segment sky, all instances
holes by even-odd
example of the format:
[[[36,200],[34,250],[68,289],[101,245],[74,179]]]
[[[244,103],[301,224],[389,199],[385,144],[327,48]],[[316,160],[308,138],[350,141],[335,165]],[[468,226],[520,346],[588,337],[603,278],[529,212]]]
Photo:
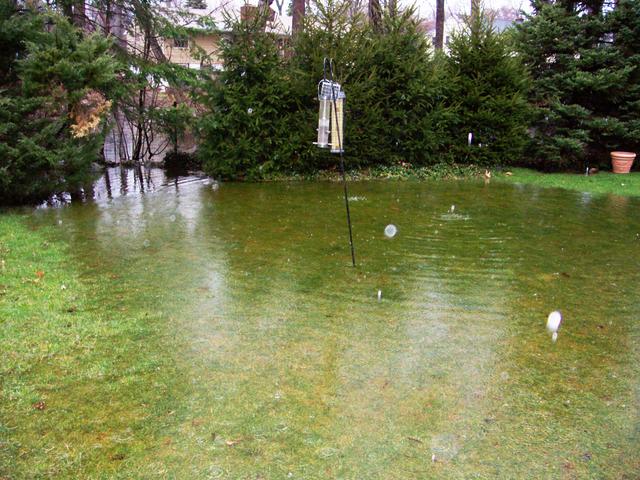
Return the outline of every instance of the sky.
[[[412,5],[416,5],[419,15],[423,18],[435,18],[435,10],[436,0],[398,0],[400,4],[405,7]],[[498,9],[502,7],[508,7],[520,10],[531,11],[529,0],[484,0],[484,7],[490,9]],[[445,0],[445,14],[448,18],[451,14],[468,13],[470,10],[471,0]],[[234,9],[234,10],[239,11],[241,5],[248,3],[254,5],[258,5],[258,0],[208,0],[208,4],[210,9],[223,4]],[[281,19],[282,23],[287,31],[291,26],[291,17],[287,16],[285,12],[288,4],[290,0],[284,0],[283,14],[285,13]],[[272,7],[276,11],[275,2]],[[368,0],[362,0],[364,3]]]
[[[513,8],[517,10],[521,10],[530,11],[530,5],[528,0],[484,0],[484,7],[490,9],[498,9],[504,6]],[[415,3],[418,8],[419,13],[421,17],[430,18],[435,18],[435,0],[404,0],[400,0],[400,4],[407,6]],[[451,13],[470,13],[471,0],[445,0],[445,15],[447,16]]]

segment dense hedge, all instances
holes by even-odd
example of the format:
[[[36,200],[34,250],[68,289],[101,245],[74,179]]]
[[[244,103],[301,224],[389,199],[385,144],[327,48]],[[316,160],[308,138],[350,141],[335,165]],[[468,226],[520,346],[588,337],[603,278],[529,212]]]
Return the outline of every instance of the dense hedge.
[[[507,37],[495,33],[490,17],[480,14],[468,19],[464,30],[454,34],[447,59],[448,75],[452,85],[449,101],[457,105],[451,129],[451,147],[457,162],[487,165],[520,163],[523,158],[523,151],[529,140],[527,129],[531,112],[527,99],[529,78],[519,58],[514,55]],[[472,134],[472,141],[470,145],[464,142]]]
[[[434,54],[412,11],[396,15],[384,14],[381,27],[374,31],[364,17],[348,14],[349,3],[316,3],[312,13],[306,17],[305,30],[295,38],[290,58],[280,55],[276,44],[277,38],[261,31],[259,23],[230,23],[232,34],[222,46],[222,55],[228,68],[214,80],[207,82],[206,94],[202,100],[208,111],[201,120],[201,155],[208,173],[229,178],[258,178],[270,172],[306,172],[334,166],[338,159],[312,145],[316,135],[317,109],[316,86],[323,73],[323,58],[336,58],[337,77],[346,92],[345,156],[349,167],[389,166],[404,163],[420,166],[454,162],[494,165],[519,159],[526,137],[526,73],[501,37],[481,17],[453,42],[451,58]],[[467,134],[474,131],[485,145],[467,146]]]

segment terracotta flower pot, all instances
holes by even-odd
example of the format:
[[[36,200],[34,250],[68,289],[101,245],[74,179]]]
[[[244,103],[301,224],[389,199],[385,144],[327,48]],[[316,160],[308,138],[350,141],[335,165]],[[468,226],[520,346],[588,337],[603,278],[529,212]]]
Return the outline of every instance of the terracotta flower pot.
[[[617,173],[624,174],[629,173],[634,160],[636,156],[636,154],[632,152],[627,152],[617,151],[615,152],[611,152],[611,156],[613,171],[613,173]]]

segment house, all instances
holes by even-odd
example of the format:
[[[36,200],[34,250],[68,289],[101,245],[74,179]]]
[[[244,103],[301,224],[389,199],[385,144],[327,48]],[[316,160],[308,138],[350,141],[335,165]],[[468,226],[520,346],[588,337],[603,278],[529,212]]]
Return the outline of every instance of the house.
[[[159,41],[162,51],[167,60],[173,63],[194,69],[209,68],[220,71],[223,67],[223,61],[220,55],[219,45],[222,38],[229,33],[226,27],[226,18],[240,18],[247,21],[258,15],[261,9],[268,8],[268,13],[265,30],[275,33],[282,38],[282,45],[286,43],[290,26],[290,17],[278,13],[260,0],[255,4],[245,4],[238,8],[234,8],[229,2],[222,7],[208,7],[204,0],[199,3],[194,3],[199,0],[188,0],[182,5],[177,0],[170,0],[166,15],[176,24],[184,27],[189,30],[189,35],[182,37],[164,38]],[[210,28],[204,28],[203,25],[216,27],[215,32]]]

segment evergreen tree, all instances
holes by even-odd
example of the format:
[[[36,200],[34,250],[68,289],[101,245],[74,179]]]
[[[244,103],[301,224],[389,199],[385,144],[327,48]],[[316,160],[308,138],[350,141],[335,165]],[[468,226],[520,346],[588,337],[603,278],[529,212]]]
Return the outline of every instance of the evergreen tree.
[[[493,29],[491,17],[486,15],[480,8],[476,8],[471,16],[467,18],[465,29],[453,35],[448,60],[449,72],[453,88],[449,100],[456,108],[456,124],[452,131],[453,139],[451,149],[454,153],[456,162],[489,165],[513,163],[520,161],[526,141],[529,112],[527,101],[528,76],[519,59],[513,55],[512,49],[504,34],[499,34]],[[468,145],[468,133],[473,135],[472,145]]]
[[[638,2],[634,0],[621,0],[614,11],[603,11],[603,2],[580,2],[562,0],[554,2],[534,1],[534,13],[518,29],[517,40],[519,50],[534,79],[530,100],[536,107],[533,143],[531,150],[534,163],[545,168],[570,168],[582,170],[586,165],[609,164],[608,151],[616,149],[633,149],[638,147],[638,59],[637,50],[639,21]]]
[[[83,187],[90,176],[91,164],[96,158],[101,144],[102,119],[110,108],[109,91],[115,83],[116,64],[108,53],[111,44],[104,38],[96,36],[83,38],[68,21],[60,17],[27,10],[18,14],[14,3],[9,0],[0,0],[0,44],[7,47],[2,53],[0,112],[0,203],[11,204],[39,200],[60,191],[74,192]]]
[[[200,123],[201,143],[199,153],[206,171],[212,175],[224,177],[259,178],[262,172],[280,167],[280,162],[287,165],[296,160],[290,149],[291,131],[296,127],[287,123],[288,113],[294,108],[295,100],[289,93],[288,84],[290,77],[283,65],[285,61],[278,48],[276,36],[264,31],[262,18],[256,18],[243,21],[228,21],[232,34],[220,44],[225,67],[214,79],[206,82],[201,100],[206,109]]]
[[[393,16],[387,10],[383,16],[379,32],[369,28],[345,81],[350,97],[348,112],[351,128],[347,127],[349,146],[353,158],[352,163],[363,165],[385,165],[408,162],[418,166],[444,161],[448,153],[449,131],[452,119],[452,109],[444,107],[449,87],[440,56],[434,58],[430,48],[430,42],[418,28],[417,19],[414,10],[410,9]]]
[[[617,58],[619,62],[618,69],[623,72],[620,76],[622,84],[618,91],[622,92],[619,99],[615,99],[613,114],[620,126],[610,138],[607,146],[612,149],[626,150],[640,153],[640,2],[636,0],[619,0],[614,11],[608,18],[613,46],[617,53]]]

